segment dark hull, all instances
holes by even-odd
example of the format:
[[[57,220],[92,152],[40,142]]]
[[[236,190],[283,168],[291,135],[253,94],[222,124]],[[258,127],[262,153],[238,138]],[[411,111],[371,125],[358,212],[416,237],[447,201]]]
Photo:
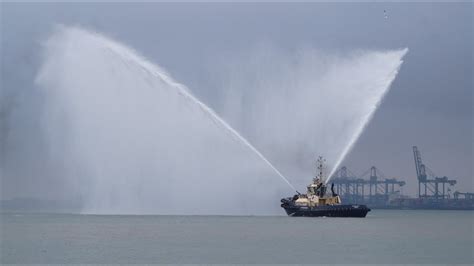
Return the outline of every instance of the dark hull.
[[[310,208],[306,207],[292,206],[286,205],[282,205],[288,215],[288,216],[301,217],[357,217],[361,218],[366,217],[366,215],[371,210],[364,205],[331,205],[314,207]]]

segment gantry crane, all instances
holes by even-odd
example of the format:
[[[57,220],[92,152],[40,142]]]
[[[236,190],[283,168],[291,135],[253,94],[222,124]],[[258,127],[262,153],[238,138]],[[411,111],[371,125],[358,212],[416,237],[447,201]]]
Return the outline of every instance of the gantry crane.
[[[363,174],[358,177],[344,166],[337,171],[336,171],[332,180],[335,186],[337,195],[338,194],[345,199],[344,200],[356,203],[361,203],[365,202],[378,205],[380,206],[388,204],[389,196],[400,192],[395,189],[395,185],[399,189],[406,184],[404,181],[400,181],[395,178],[385,178],[381,171],[374,166],[373,166]],[[363,179],[370,173],[370,179]],[[368,195],[364,194],[369,191]],[[368,186],[368,191],[365,187]]]
[[[437,200],[441,200],[447,198],[446,192],[445,188],[446,184],[452,186],[456,184],[456,180],[452,179],[449,179],[445,176],[441,177],[437,177],[432,171],[423,164],[420,153],[417,146],[413,146],[413,150],[415,163],[416,171],[418,182],[418,198],[427,198]],[[442,186],[442,190],[440,190],[440,183]]]

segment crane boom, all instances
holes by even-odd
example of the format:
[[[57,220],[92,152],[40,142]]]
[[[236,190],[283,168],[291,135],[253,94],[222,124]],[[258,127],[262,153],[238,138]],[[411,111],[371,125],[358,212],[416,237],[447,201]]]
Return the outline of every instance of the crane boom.
[[[418,180],[422,180],[422,181],[426,180],[427,176],[426,175],[425,165],[422,162],[421,155],[417,147],[418,146],[413,146],[413,150],[415,163],[416,171]]]

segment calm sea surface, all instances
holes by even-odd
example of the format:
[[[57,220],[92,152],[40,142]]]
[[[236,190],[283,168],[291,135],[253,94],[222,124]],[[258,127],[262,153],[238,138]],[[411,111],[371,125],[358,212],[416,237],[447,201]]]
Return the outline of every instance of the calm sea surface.
[[[49,214],[1,214],[1,263],[207,263],[271,263],[300,264],[304,263],[413,264],[474,264],[474,236],[473,231],[474,211],[450,211],[372,210],[366,218],[317,218],[259,217],[193,216],[116,216]]]

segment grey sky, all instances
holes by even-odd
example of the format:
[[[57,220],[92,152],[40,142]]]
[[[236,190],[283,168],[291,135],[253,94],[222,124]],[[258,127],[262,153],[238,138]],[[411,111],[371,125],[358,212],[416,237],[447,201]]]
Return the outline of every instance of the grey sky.
[[[212,3],[168,3],[56,4],[1,3],[1,9],[1,106],[7,112],[0,137],[5,148],[0,155],[12,158],[20,168],[29,169],[22,162],[34,163],[36,156],[41,156],[42,144],[31,140],[30,134],[38,130],[37,121],[31,121],[28,108],[21,108],[21,112],[16,111],[19,105],[34,105],[33,81],[40,62],[40,43],[47,38],[55,24],[78,25],[101,32],[132,47],[151,60],[163,66],[179,81],[185,84],[201,99],[212,107],[218,106],[216,95],[219,89],[210,72],[216,63],[230,53],[246,53],[262,43],[268,43],[285,51],[291,52],[301,47],[312,47],[325,51],[344,51],[372,49],[397,49],[406,47],[410,49],[399,74],[384,101],[344,164],[359,174],[375,164],[389,177],[396,176],[408,182],[405,192],[415,193],[416,183],[411,145],[419,145],[425,164],[439,175],[458,179],[457,190],[473,191],[473,144],[473,62],[472,3],[303,3],[299,4],[281,3],[258,4]],[[2,176],[2,190],[22,186],[30,181],[26,170]],[[384,9],[388,14],[388,19],[384,19]]]

